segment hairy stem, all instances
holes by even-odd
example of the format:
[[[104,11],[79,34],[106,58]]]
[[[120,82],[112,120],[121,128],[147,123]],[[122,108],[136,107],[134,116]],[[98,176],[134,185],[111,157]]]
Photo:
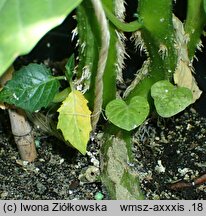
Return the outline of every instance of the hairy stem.
[[[110,39],[110,35],[108,25],[104,11],[100,0],[91,0],[100,26],[101,34],[101,49],[100,49],[98,65],[97,72],[95,80],[95,92],[94,107],[92,121],[92,125],[94,131],[95,129],[100,115],[102,110],[103,98],[103,77],[107,59],[109,47]]]
[[[174,46],[175,42],[174,30],[172,20],[172,0],[155,1],[155,5],[153,0],[139,0],[139,4],[138,8],[140,19],[142,20],[143,26],[141,30],[141,38],[144,42],[144,44],[149,61],[148,68],[148,75],[140,82],[138,84],[131,92],[126,99],[129,100],[134,96],[138,95],[141,96],[148,97],[150,90],[151,86],[157,81],[162,79],[166,79],[170,80],[175,69],[177,60],[177,54],[176,50]]]
[[[132,150],[131,134],[128,132],[120,130],[115,127],[111,125],[108,125],[106,130],[101,141],[102,145],[100,150],[101,166],[101,178],[104,185],[106,186],[110,199],[117,200],[137,200],[144,199],[139,184],[138,173],[134,171],[130,165],[133,163]]]
[[[188,52],[190,60],[194,57],[196,49],[200,41],[200,37],[203,31],[204,27],[206,23],[206,17],[205,12],[203,6],[203,0],[188,0],[187,13],[187,15],[185,25],[185,31],[188,35],[189,33]]]

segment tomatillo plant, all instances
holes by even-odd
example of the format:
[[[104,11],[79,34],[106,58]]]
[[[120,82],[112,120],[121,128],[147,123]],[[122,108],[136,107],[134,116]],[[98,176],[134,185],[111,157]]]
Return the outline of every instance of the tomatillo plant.
[[[199,98],[201,93],[192,74],[193,70],[192,64],[196,48],[200,47],[200,40],[206,21],[206,0],[188,0],[186,20],[182,23],[173,13],[173,7],[176,1],[168,0],[157,1],[151,0],[137,0],[137,19],[129,23],[125,23],[125,0],[87,0],[79,1],[72,5],[64,5],[62,0],[59,4],[72,9],[76,7],[76,16],[77,26],[74,33],[78,40],[78,54],[70,57],[66,65],[64,75],[56,77],[51,74],[50,69],[38,64],[32,64],[23,67],[14,73],[12,80],[8,81],[0,93],[0,101],[8,103],[25,110],[32,121],[41,125],[46,131],[51,133],[85,154],[90,133],[98,128],[98,124],[102,124],[104,134],[101,143],[101,180],[107,189],[111,199],[144,199],[139,187],[138,175],[129,164],[133,163],[132,148],[132,131],[143,123],[154,109],[161,117],[170,117],[180,112]],[[146,54],[147,58],[140,69],[138,70],[134,79],[127,87],[122,96],[118,95],[117,81],[124,84],[122,72],[124,67],[124,60],[126,56],[125,39],[124,32],[131,32],[136,47]],[[45,123],[41,109],[55,107],[59,115],[57,122],[49,121],[49,127]],[[68,82],[67,88],[62,89],[61,84],[62,79]],[[102,121],[101,115],[105,112],[108,122]],[[22,48],[26,44],[22,42],[18,45]],[[0,48],[4,41],[0,37]],[[49,21],[44,16],[44,22]],[[0,7],[0,18],[2,12]],[[18,25],[12,22],[13,26]],[[50,0],[48,4],[54,2]]]

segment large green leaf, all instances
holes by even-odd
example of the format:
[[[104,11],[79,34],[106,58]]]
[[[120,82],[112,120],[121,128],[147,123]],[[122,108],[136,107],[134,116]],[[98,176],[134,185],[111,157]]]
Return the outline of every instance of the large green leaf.
[[[117,99],[110,102],[106,107],[106,111],[105,113],[108,119],[114,124],[119,127],[128,131],[130,131],[134,129],[140,125],[145,120],[149,113],[149,105],[147,101],[144,97],[138,96],[134,96],[131,100],[129,104],[127,104],[121,99]]]
[[[27,66],[22,67],[19,71],[15,72],[12,78],[4,87],[2,91],[0,91],[0,101],[6,102],[10,104],[14,104],[16,106],[28,111],[33,112],[38,110],[43,107],[47,107],[48,105],[53,99],[58,90],[59,86],[59,81],[54,78],[51,74],[49,69],[47,69],[42,63],[41,65],[37,64],[30,64]]]
[[[0,3],[0,68],[0,76],[4,73],[6,69],[10,66],[17,56],[28,53],[35,45],[41,37],[51,29],[60,24],[65,18],[74,8],[80,4],[82,0],[17,0],[1,0]]]
[[[189,105],[193,102],[193,98],[191,90],[185,87],[177,87],[171,84],[168,80],[162,80],[157,82],[151,87],[151,96],[153,97],[156,110],[159,115],[163,117],[170,117],[174,115],[175,115],[183,110]]]

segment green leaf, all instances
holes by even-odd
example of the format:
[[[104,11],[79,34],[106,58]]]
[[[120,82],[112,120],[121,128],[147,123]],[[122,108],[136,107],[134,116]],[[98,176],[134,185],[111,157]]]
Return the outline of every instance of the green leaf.
[[[68,60],[65,67],[66,69],[65,75],[66,75],[68,81],[70,82],[73,76],[74,69],[75,65],[75,59],[74,61],[75,58],[73,53]]]
[[[91,113],[89,109],[88,110],[87,102],[88,102],[84,97],[84,96],[81,92],[74,90],[76,91],[72,91],[64,101],[61,106],[58,110],[59,114],[57,128],[61,130],[66,141],[69,141],[72,146],[79,150],[82,154],[86,154],[86,150],[87,144],[89,140],[91,130],[92,130],[91,126],[90,117]]]
[[[144,97],[136,96],[131,99],[130,104],[126,104],[123,100],[119,99],[114,100],[109,103],[106,107],[106,115],[109,120],[114,124],[119,127],[128,131],[130,131],[134,129],[140,125],[145,120],[149,113],[149,105],[147,101]]]
[[[0,76],[4,73],[6,69],[10,66],[17,56],[28,53],[35,45],[39,41],[43,35],[53,28],[61,23],[70,12],[82,2],[82,0],[33,0],[35,1],[27,0],[1,0],[0,5],[0,66]]]
[[[203,5],[205,13],[206,13],[206,0],[203,0]]]
[[[22,67],[20,70],[15,72],[11,80],[7,82],[2,91],[0,91],[0,101],[6,102],[10,104],[14,104],[14,105],[30,112],[37,111],[43,107],[47,107],[48,105],[53,99],[59,88],[59,81],[52,77],[50,71],[46,66],[32,63],[27,66]]]
[[[159,115],[163,117],[170,117],[174,115],[175,115],[183,110],[192,103],[193,99],[192,92],[188,88],[182,87],[177,87],[173,85],[168,81],[167,80],[163,80],[155,83],[151,88],[151,96],[153,97],[156,110]]]

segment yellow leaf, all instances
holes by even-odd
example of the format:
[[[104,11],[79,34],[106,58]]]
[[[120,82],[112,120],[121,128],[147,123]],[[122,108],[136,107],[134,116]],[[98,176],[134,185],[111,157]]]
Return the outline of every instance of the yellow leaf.
[[[199,98],[202,92],[199,88],[192,74],[192,72],[191,63],[188,55],[188,51],[187,44],[189,40],[189,36],[185,33],[184,29],[184,25],[177,17],[173,16],[173,24],[176,31],[176,46],[178,54],[178,58],[177,65],[174,75],[174,81],[177,86],[181,87],[185,87],[191,90],[191,91],[193,95],[193,103]]]
[[[87,105],[87,101],[82,93],[76,90],[73,90],[63,102],[61,106],[58,110],[59,114],[57,128],[61,130],[66,141],[69,141],[72,146],[79,150],[82,154],[86,154],[86,150],[87,144],[89,140],[91,130],[92,130],[90,118],[91,113]]]
[[[202,92],[197,85],[197,84],[194,77],[193,78],[192,73],[190,69],[187,65],[186,63],[181,60],[180,60],[177,66],[176,70],[174,74],[174,81],[178,86],[183,87],[189,88],[192,92],[193,96],[193,103],[199,98]]]

